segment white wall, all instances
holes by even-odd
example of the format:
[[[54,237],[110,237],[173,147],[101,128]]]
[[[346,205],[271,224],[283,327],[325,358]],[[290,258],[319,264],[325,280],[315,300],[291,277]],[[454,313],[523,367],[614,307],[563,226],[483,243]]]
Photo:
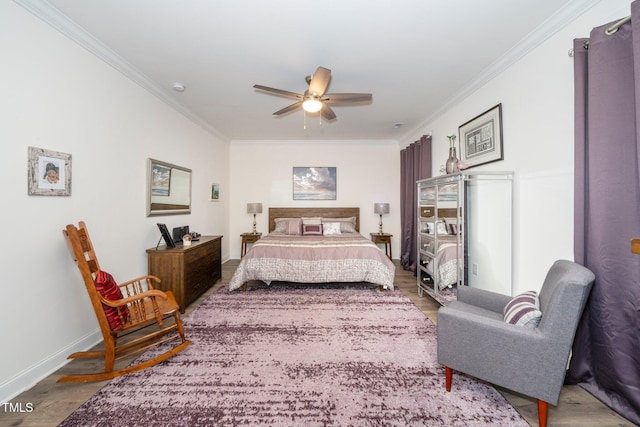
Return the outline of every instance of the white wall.
[[[259,202],[263,204],[263,213],[257,215],[257,230],[266,234],[268,230],[268,207],[300,207],[313,206],[360,207],[360,233],[369,238],[369,233],[378,231],[379,216],[373,213],[373,203],[378,202],[390,202],[390,214],[383,216],[383,231],[393,234],[392,247],[394,259],[400,256],[399,167],[400,163],[400,153],[397,141],[233,141],[231,145],[231,186],[227,193],[222,189],[222,198],[230,197],[230,253],[232,258],[240,258],[240,233],[252,231],[253,216],[246,213],[246,203]],[[337,201],[294,201],[292,175],[294,166],[335,166],[337,170]]]
[[[438,171],[448,156],[448,142],[446,135],[451,133],[458,134],[458,126],[499,103],[503,106],[504,161],[478,166],[476,170],[493,170],[514,171],[514,237],[513,293],[539,288],[550,265],[557,259],[573,259],[573,148],[574,144],[573,91],[573,61],[568,54],[573,45],[573,38],[588,37],[592,28],[629,15],[630,0],[607,0],[599,3],[545,41],[478,90],[439,116],[426,123],[400,145],[404,147],[423,134],[431,133],[433,137],[433,170]]]
[[[229,144],[216,138],[91,54],[12,2],[0,2],[0,50],[3,54],[0,75],[3,87],[0,103],[0,138],[4,160],[0,171],[3,199],[0,222],[5,229],[0,260],[0,285],[2,296],[0,339],[3,350],[0,355],[0,402],[4,402],[62,364],[67,355],[98,342],[97,325],[80,275],[67,251],[61,232],[65,225],[83,220],[87,222],[102,267],[121,281],[147,273],[146,249],[156,245],[159,235],[155,222],[164,222],[170,227],[187,224],[203,234],[223,234],[223,257],[228,258],[229,203],[226,199],[216,203],[209,201],[209,185],[216,181],[224,188],[229,186]],[[146,163],[148,156],[193,169],[192,214],[146,218]],[[28,145],[72,154],[72,195],[68,197],[27,196],[27,157]]]

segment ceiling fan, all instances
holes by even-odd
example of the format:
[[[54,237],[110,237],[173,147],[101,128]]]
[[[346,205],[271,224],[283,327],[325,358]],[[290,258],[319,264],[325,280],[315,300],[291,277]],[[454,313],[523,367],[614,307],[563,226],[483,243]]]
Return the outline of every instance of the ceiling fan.
[[[283,96],[298,99],[297,102],[273,113],[277,116],[287,113],[301,107],[307,112],[314,113],[320,111],[322,117],[326,120],[333,120],[337,117],[334,112],[328,104],[366,102],[372,100],[372,94],[362,93],[348,93],[326,94],[325,92],[331,80],[331,70],[323,67],[318,67],[313,76],[307,76],[305,79],[309,87],[303,94],[273,88],[256,84],[253,87],[257,89]]]

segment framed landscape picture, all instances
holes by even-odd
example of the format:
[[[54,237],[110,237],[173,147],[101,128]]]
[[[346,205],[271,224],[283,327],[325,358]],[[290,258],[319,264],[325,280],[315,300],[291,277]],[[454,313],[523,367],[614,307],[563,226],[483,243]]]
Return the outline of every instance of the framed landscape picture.
[[[336,200],[337,196],[336,183],[336,167],[293,167],[293,200]]]
[[[469,168],[503,159],[502,116],[500,103],[494,107],[465,123],[459,127],[459,134],[461,154],[461,160],[468,165]]]

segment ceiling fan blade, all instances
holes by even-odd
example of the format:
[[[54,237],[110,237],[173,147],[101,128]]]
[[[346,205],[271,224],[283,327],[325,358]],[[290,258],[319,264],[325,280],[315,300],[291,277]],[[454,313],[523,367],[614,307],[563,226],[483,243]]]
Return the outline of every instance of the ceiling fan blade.
[[[334,120],[336,118],[336,114],[334,112],[328,105],[323,103],[322,109],[321,110],[321,114],[324,119],[328,121]]]
[[[296,93],[279,89],[269,87],[256,84],[253,87],[260,90],[273,93],[284,96],[302,99],[304,95]]]
[[[286,107],[273,113],[273,115],[281,115],[289,112],[298,108],[302,106],[302,102],[304,101],[299,101],[301,102],[297,102]]]
[[[322,101],[329,103],[350,102],[367,102],[372,100],[372,94],[362,93],[339,93],[335,94],[326,94],[322,97]]]
[[[328,86],[331,79],[331,70],[323,67],[318,67],[311,80],[309,87],[308,93],[311,95],[316,94],[316,96],[322,96],[325,92]]]

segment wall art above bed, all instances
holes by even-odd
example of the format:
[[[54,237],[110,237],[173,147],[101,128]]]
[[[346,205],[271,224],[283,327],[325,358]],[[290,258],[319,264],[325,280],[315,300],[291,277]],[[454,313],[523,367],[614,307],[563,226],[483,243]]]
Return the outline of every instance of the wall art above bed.
[[[336,173],[336,167],[293,167],[293,200],[337,200]]]

